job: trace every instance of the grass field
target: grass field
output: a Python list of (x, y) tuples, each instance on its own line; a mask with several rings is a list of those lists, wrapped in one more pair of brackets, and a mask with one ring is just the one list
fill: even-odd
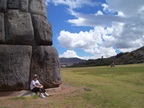
[(72, 94), (67, 94), (52, 96), (45, 99), (41, 99), (37, 97), (29, 98), (18, 98), (4, 99), (0, 99), (0, 108), (144, 108), (144, 64), (139, 64), (135, 65), (117, 65), (117, 66), (113, 68), (105, 66), (97, 67), (93, 67), (71, 68), (62, 68), (61, 71), (63, 80), (63, 84), (69, 85), (70, 86), (81, 87), (84, 89), (79, 89), (74, 92), (70, 93)]

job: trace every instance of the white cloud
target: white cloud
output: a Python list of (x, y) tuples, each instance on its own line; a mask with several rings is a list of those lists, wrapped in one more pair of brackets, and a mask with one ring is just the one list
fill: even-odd
[(109, 10), (109, 6), (106, 4), (102, 4), (103, 10)]
[(95, 15), (103, 15), (102, 11), (99, 10)]
[[(100, 14), (103, 13), (99, 10), (95, 15), (93, 14), (84, 14), (71, 11), (71, 14), (75, 16), (77, 18), (68, 20), (69, 23), (76, 26), (87, 26), (96, 27), (103, 26), (103, 28), (110, 25), (113, 29), (113, 31), (111, 35), (111, 37), (105, 37), (105, 39), (110, 39), (105, 42), (108, 42), (104, 44), (105, 46), (106, 47), (112, 46), (120, 50), (124, 48), (133, 49), (134, 46), (135, 50), (137, 48), (144, 46), (144, 1), (142, 0), (135, 1), (135, 0), (130, 1), (128, 0), (127, 1), (123, 0), (116, 0), (118, 1), (112, 0), (106, 0), (108, 4), (102, 4), (103, 8), (103, 11), (106, 11), (110, 13), (108, 15)], [(113, 12), (116, 12), (116, 10), (118, 14), (114, 14)], [(98, 13), (99, 11), (99, 15)]]
[(72, 10), (69, 10), (70, 14), (76, 17), (75, 19), (69, 19), (68, 22), (69, 23), (73, 24), (71, 25), (80, 26), (86, 26), (90, 27), (89, 26), (93, 27), (98, 26), (100, 25), (104, 27), (105, 26), (110, 25), (114, 22), (123, 23), (121, 22), (126, 22), (128, 19), (124, 17), (121, 15), (122, 16), (118, 15), (120, 16), (116, 15), (110, 15), (112, 14), (108, 15), (103, 15), (103, 14), (100, 10), (95, 14), (84, 14), (76, 12)]
[[(114, 49), (111, 47), (106, 47), (108, 48), (102, 47), (98, 47), (100, 48), (95, 49), (97, 48), (93, 49), (87, 49), (86, 52), (92, 52), (93, 54), (93, 56), (78, 56), (78, 54), (73, 50), (68, 50), (62, 54), (60, 55), (59, 56), (59, 57), (70, 58), (76, 57), (77, 58), (89, 60), (87, 59), (95, 59), (103, 57), (106, 58), (107, 57), (111, 57), (112, 55), (116, 55), (115, 49)], [(123, 53), (125, 51), (123, 48)]]
[(90, 0), (48, 0), (45, 2), (49, 3), (47, 2), (51, 2), (55, 4), (56, 5), (66, 5), (71, 9), (80, 8), (87, 5), (88, 6), (94, 6), (98, 4), (97, 2), (93, 2)]
[(60, 43), (61, 46), (71, 49), (80, 48), (87, 53), (89, 53), (93, 55), (92, 59), (93, 58), (98, 58), (102, 56), (105, 57), (109, 57), (113, 55), (116, 55), (115, 49), (111, 46), (103, 47), (104, 45), (102, 44), (105, 44), (104, 39), (105, 41), (105, 37), (109, 37), (108, 34), (111, 34), (113, 30), (111, 27), (104, 28), (102, 27), (95, 27), (94, 29), (87, 32), (88, 31), (84, 32), (82, 31), (78, 33), (71, 33), (67, 31), (64, 31), (64, 30), (60, 32), (58, 39)]
[(61, 4), (66, 5), (69, 7), (68, 11), (70, 12), (68, 13), (72, 15), (76, 18), (72, 19), (69, 19), (67, 22), (75, 26), (93, 27), (94, 28), (88, 31), (82, 31), (77, 33), (73, 33), (69, 31), (62, 30), (59, 34), (58, 39), (60, 44), (64, 47), (72, 49), (79, 48), (83, 50), (88, 53), (95, 55), (91, 58), (97, 58), (102, 56), (107, 57), (111, 56), (116, 54), (115, 49), (117, 49), (123, 52), (131, 51), (143, 46), (144, 46), (144, 0), (106, 0), (107, 4), (102, 4), (100, 5), (104, 8), (102, 10), (98, 10), (96, 13), (90, 14), (85, 14), (78, 12), (77, 12), (73, 9), (80, 8), (87, 5), (92, 6), (99, 4), (96, 2), (94, 3), (88, 0), (74, 0), (76, 1), (70, 0), (50, 0), (56, 5)]
[(106, 0), (106, 1), (111, 9), (116, 11), (120, 11), (124, 13), (124, 15), (129, 16), (133, 16), (137, 15), (137, 13), (144, 5), (144, 0)]
[(90, 59), (95, 59), (97, 57), (93, 56), (78, 56), (76, 52), (73, 50), (68, 50), (66, 51), (62, 54), (58, 56), (61, 58), (74, 58), (74, 57), (87, 60)]
[(79, 57), (76, 53), (75, 51), (71, 50), (67, 50), (67, 51), (60, 55), (58, 56), (60, 57), (71, 58), (75, 57), (79, 58)]
[(102, 39), (104, 35), (110, 34), (112, 30), (111, 29), (111, 28), (96, 27), (92, 30), (83, 32), (83, 31), (78, 32), (80, 33), (72, 33), (68, 31), (61, 31), (58, 37), (58, 39), (60, 43), (63, 47), (72, 48), (84, 48), (82, 49), (88, 48), (95, 47), (98, 45), (96, 44), (101, 44), (103, 43), (103, 39)]
[(124, 13), (120, 11), (118, 11), (118, 15), (117, 16), (125, 17)]

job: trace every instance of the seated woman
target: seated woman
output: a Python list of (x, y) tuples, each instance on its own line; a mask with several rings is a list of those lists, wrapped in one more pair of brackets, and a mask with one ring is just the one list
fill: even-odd
[(43, 98), (45, 98), (45, 96), (49, 96), (48, 92), (47, 94), (45, 90), (46, 89), (44, 89), (42, 84), (40, 84), (39, 80), (38, 82), (38, 77), (36, 73), (33, 78), (33, 79), (30, 84), (30, 88), (32, 92), (37, 92), (35, 93), (39, 92), (40, 93), (40, 97)]

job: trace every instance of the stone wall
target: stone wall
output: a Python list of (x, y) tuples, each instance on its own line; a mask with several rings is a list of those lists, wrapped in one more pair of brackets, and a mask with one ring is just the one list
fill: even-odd
[(32, 78), (32, 77), (35, 73), (39, 75), (41, 83), (43, 83), (45, 87), (56, 87), (60, 85), (61, 84), (60, 65), (60, 64), (57, 51), (52, 45), (52, 34), (51, 25), (47, 20), (46, 8), (45, 4), (45, 0), (0, 0), (0, 90), (12, 90), (29, 89), (29, 84)]

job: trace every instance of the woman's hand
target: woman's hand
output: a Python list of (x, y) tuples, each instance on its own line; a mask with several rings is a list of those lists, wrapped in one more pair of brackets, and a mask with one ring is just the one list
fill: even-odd
[(43, 88), (43, 85), (40, 85), (39, 88)]
[(37, 88), (43, 88), (43, 85), (33, 85)]

